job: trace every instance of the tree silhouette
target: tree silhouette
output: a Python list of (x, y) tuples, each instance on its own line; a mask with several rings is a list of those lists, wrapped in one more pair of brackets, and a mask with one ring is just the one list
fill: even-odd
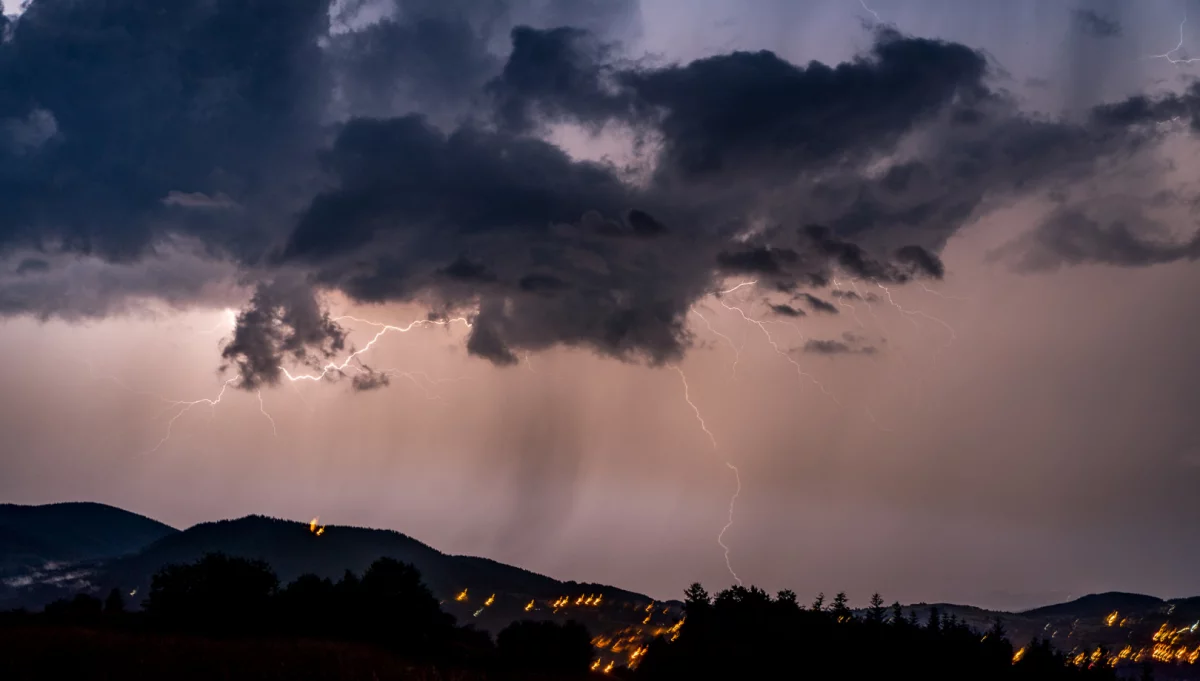
[(586, 628), (573, 620), (561, 625), (550, 621), (535, 621), (527, 620), (513, 623), (500, 632), (497, 638), (497, 650), (504, 669), (515, 674), (541, 673), (574, 676), (587, 674), (592, 658), (591, 638)]
[(153, 576), (150, 591), (144, 605), (147, 614), (165, 626), (212, 634), (234, 634), (260, 630), (266, 626), (272, 597), (278, 588), (278, 580), (268, 564), (262, 561), (234, 558), (214, 552), (191, 564), (167, 566)]
[(811, 605), (810, 610), (814, 612), (819, 612), (823, 610), (824, 606), (825, 596), (823, 592), (820, 592), (815, 598)]
[(870, 598), (867, 616), (868, 621), (877, 624), (883, 623), (886, 611), (883, 600), (879, 593), (875, 592)]
[(53, 623), (61, 625), (80, 626), (93, 626), (99, 622), (103, 612), (103, 603), (98, 599), (86, 594), (79, 594), (70, 599), (62, 599), (48, 604), (44, 609), (45, 617)]
[[(850, 612), (842, 593), (827, 610), (797, 607), (790, 592), (781, 592), (773, 601), (760, 588), (735, 586), (716, 594), (702, 619), (685, 618), (677, 640), (655, 639), (636, 672), (637, 679), (683, 681), (711, 678), (764, 679), (789, 677), (867, 679), (898, 675), (930, 681), (1110, 681), (1115, 678), (1107, 664), (1075, 668), (1045, 642), (1037, 642), (1020, 662), (1014, 665), (1012, 644), (994, 628), (985, 636), (955, 617), (942, 618), (936, 607), (931, 609), (930, 626), (920, 627), (906, 622), (899, 604), (893, 606), (894, 626), (878, 625), (886, 611), (881, 597), (872, 597), (871, 606), (861, 619)], [(688, 592), (701, 592), (695, 584)]]
[(840, 620), (849, 618), (851, 614), (848, 604), (848, 600), (845, 592), (838, 592), (831, 605), (830, 610), (834, 616)]
[(439, 603), (422, 581), (419, 571), (409, 564), (385, 557), (375, 561), (365, 572), (357, 589), (358, 593), (351, 596), (360, 638), (373, 641), (412, 654), (444, 654), (453, 637), (454, 617), (441, 610)]
[(706, 607), (711, 604), (711, 598), (709, 594), (700, 583), (694, 583), (685, 590), (685, 609), (693, 610), (700, 607)]
[(799, 607), (797, 594), (793, 591), (789, 589), (784, 589), (777, 592), (776, 600), (778, 603), (792, 606)]
[(348, 604), (331, 581), (311, 574), (306, 574), (299, 577), (279, 592), (277, 612), (282, 628), (294, 635), (307, 636), (324, 635), (337, 637), (343, 633), (344, 622), (354, 614), (349, 611)]
[(123, 614), (125, 611), (124, 601), (118, 588), (113, 588), (108, 595), (104, 602), (104, 614), (107, 616), (115, 616)]

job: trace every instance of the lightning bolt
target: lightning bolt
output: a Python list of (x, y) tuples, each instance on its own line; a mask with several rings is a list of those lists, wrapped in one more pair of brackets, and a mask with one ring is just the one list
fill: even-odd
[[(427, 399), (432, 400), (440, 400), (442, 395), (433, 391), (441, 384), (467, 380), (467, 377), (456, 377), (435, 379), (429, 376), (426, 372), (420, 371), (403, 371), (396, 369), (389, 369), (378, 372), (391, 376), (398, 376), (406, 378), (416, 386), (425, 392)], [(425, 383), (419, 382), (418, 378), (424, 379)]]
[(748, 280), (740, 283), (731, 288), (725, 290), (719, 291), (719, 294), (724, 295), (735, 292), (740, 289), (745, 287), (750, 286), (757, 284), (757, 280)]
[(237, 316), (234, 310), (227, 308), (223, 310), (223, 319), (210, 329), (197, 332), (198, 335), (208, 335), (223, 329), (235, 327)]
[[(197, 406), (206, 405), (210, 408), (210, 419), (215, 413), (215, 408), (224, 398), (225, 393), (234, 382), (238, 381), (240, 377), (233, 377), (223, 382), (220, 390), (215, 398), (205, 398), (194, 400), (171, 400), (150, 392), (133, 389), (112, 375), (97, 376), (90, 361), (86, 361), (89, 371), (94, 380), (106, 380), (110, 381), (120, 388), (132, 394), (154, 398), (166, 404), (164, 408), (159, 413), (175, 411), (168, 421), (165, 434), (150, 451), (152, 453), (157, 451), (172, 437), (174, 424), (185, 414)], [(260, 413), (271, 423), (273, 435), (278, 435), (276, 424), (273, 418), (266, 410), (260, 389), (257, 393)]]
[(1149, 55), (1141, 58), (1145, 60), (1152, 59), (1163, 59), (1174, 65), (1189, 64), (1200, 61), (1200, 58), (1193, 58), (1177, 59), (1172, 57), (1171, 55), (1183, 49), (1184, 39), (1184, 27), (1187, 21), (1186, 6), (1184, 16), (1179, 26), (1179, 40), (1176, 46), (1172, 49), (1164, 53), (1155, 55)]
[(859, 290), (856, 280), (852, 279), (851, 278), (850, 283), (854, 291), (864, 303), (876, 324), (879, 329), (885, 331), (868, 298)]
[(871, 14), (874, 18), (876, 22), (881, 23), (883, 22), (877, 12), (866, 5), (865, 0), (860, 0), (860, 4), (864, 10)]
[(890, 289), (876, 282), (876, 286), (885, 291), (886, 296), (889, 304), (902, 313), (905, 317), (916, 329), (920, 330), (920, 326), (909, 312), (894, 301)]
[(265, 409), (261, 390), (257, 390), (256, 392), (259, 405), (260, 411), (268, 420), (272, 427), (273, 435), (278, 436), (275, 421)]
[[(727, 569), (739, 585), (743, 585), (743, 582), (732, 567), (729, 546), (724, 543), (724, 536), (734, 523), (734, 515), (735, 505), (741, 491), (740, 471), (730, 461), (724, 461), (725, 465), (734, 473), (736, 484), (736, 489), (730, 500), (727, 521), (717, 536), (717, 543), (722, 548)], [(715, 437), (708, 427), (699, 408), (692, 400), (690, 396), (690, 389), (686, 375), (679, 366), (671, 366), (680, 376), (684, 391), (684, 399), (691, 408), (703, 432), (708, 436), (714, 452), (718, 451), (718, 445)]]
[(701, 313), (693, 306), (689, 310), (701, 319), (711, 333), (725, 340), (734, 352), (734, 361), (732, 367), (732, 378), (736, 381), (736, 373), (737, 367), (740, 361), (741, 348), (734, 344), (733, 340), (728, 336), (717, 330), (713, 327), (708, 318)]
[(118, 387), (132, 394), (142, 396), (149, 397), (173, 405), (174, 401), (166, 399), (157, 394), (132, 388), (113, 375), (97, 375), (90, 359), (82, 360), (88, 370), (91, 378), (96, 381), (105, 380), (111, 382)]
[(470, 328), (471, 324), (468, 319), (462, 317), (443, 320), (416, 320), (403, 327), (362, 319), (348, 315), (344, 315), (333, 320), (338, 321), (346, 319), (380, 328), (373, 338), (361, 349), (350, 353), (341, 364), (331, 362), (323, 367), (320, 374), (304, 374), (293, 376), (286, 368), (282, 371), (290, 381), (320, 381), (330, 374), (345, 371), (356, 358), (370, 350), (384, 335), (391, 332), (406, 333), (417, 327), (425, 327), (433, 325), (442, 326), (448, 326), (454, 322), (461, 322)]
[[(857, 313), (855, 306), (851, 305), (840, 298), (838, 300), (838, 304), (845, 308), (849, 309), (860, 328), (865, 328), (865, 326)], [(841, 293), (845, 293), (836, 277), (833, 280), (834, 288)]]
[[(396, 326), (345, 315), (333, 321), (347, 319), (379, 328), (374, 337), (360, 350), (350, 353), (341, 364), (331, 363), (325, 366), (320, 374), (306, 375), (292, 375), (286, 368), (282, 371), (292, 384), (301, 380), (318, 381), (333, 372), (363, 371), (358, 367), (351, 363), (359, 360), (359, 356), (371, 349), (379, 339), (388, 333), (395, 332), (405, 333), (419, 326), (424, 327), (436, 325), (447, 326), (455, 322), (461, 322), (470, 327), (470, 321), (462, 317), (444, 320), (417, 320), (405, 326)], [(175, 423), (185, 414), (201, 404), (210, 407), (210, 416), (221, 402), (230, 386), (242, 379), (235, 376), (225, 381), (216, 397), (193, 400), (171, 400), (146, 392), (133, 390), (112, 376), (97, 377), (89, 361), (89, 371), (94, 379), (105, 378), (122, 388), (131, 392), (157, 398), (167, 404), (163, 411), (175, 411), (167, 423), (166, 433), (150, 452), (156, 452), (171, 438)], [(446, 382), (460, 379), (433, 379), (424, 372), (408, 372), (390, 369), (380, 373), (395, 376), (404, 376), (425, 392), (428, 399), (439, 399), (440, 395), (432, 394), (430, 387)], [(266, 409), (261, 390), (255, 390), (260, 412), (270, 423), (274, 435), (278, 436), (277, 424), (272, 416)], [(421, 383), (417, 377), (424, 378), (428, 385)]]
[(929, 288), (922, 282), (920, 285), (924, 291), (935, 296), (946, 300), (968, 302), (971, 300), (965, 297), (950, 296)]
[(906, 309), (894, 301), (890, 289), (882, 285), (877, 283), (878, 287), (885, 291), (888, 300), (890, 304), (902, 313), (908, 316), (915, 326), (920, 327), (912, 317), (919, 316), (934, 322), (942, 326), (949, 332), (950, 336), (946, 344), (940, 348), (935, 354), (935, 358), (944, 350), (950, 347), (957, 338), (957, 334), (953, 328), (943, 320), (928, 314), (920, 310), (910, 310)]
[(702, 430), (708, 437), (714, 450), (718, 450), (718, 445), (715, 436), (708, 428), (700, 410), (690, 397), (690, 388), (685, 373), (677, 366), (671, 366), (680, 375), (684, 390), (684, 399), (691, 408)]
[(827, 390), (823, 384), (814, 377), (803, 370), (799, 363), (780, 347), (766, 327), (766, 322), (751, 317), (739, 307), (730, 305), (718, 298), (719, 303), (727, 309), (738, 312), (744, 320), (755, 325), (760, 329), (775, 352), (791, 364), (797, 373), (798, 378), (807, 379), (815, 385), (836, 404), (841, 405), (840, 401), (833, 394)]
[(158, 450), (165, 443), (170, 439), (173, 429), (174, 424), (181, 416), (189, 411), (195, 406), (203, 404), (207, 404), (211, 409), (215, 410), (216, 405), (220, 403), (231, 383), (238, 380), (241, 377), (234, 377), (224, 382), (216, 398), (208, 399), (209, 398), (189, 401), (167, 400), (170, 404), (169, 408), (178, 407), (180, 408), (168, 422), (166, 434), (151, 451), (152, 453)]
[(728, 570), (740, 586), (744, 584), (733, 569), (730, 560), (730, 549), (724, 542), (723, 538), (727, 531), (731, 528), (734, 523), (734, 517), (735, 505), (742, 489), (739, 469), (727, 460), (724, 464), (734, 473), (736, 488), (729, 502), (727, 521), (719, 533), (717, 539), (717, 543), (723, 550), (726, 563)]

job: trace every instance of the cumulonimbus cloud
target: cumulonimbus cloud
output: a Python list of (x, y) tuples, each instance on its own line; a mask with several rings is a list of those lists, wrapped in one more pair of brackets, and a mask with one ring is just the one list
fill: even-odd
[[(945, 275), (939, 254), (949, 238), (980, 215), (1013, 199), (1060, 189), (1092, 175), (1098, 163), (1150, 147), (1163, 135), (1157, 123), (1182, 118), (1199, 129), (1200, 89), (1115, 103), (1076, 123), (1029, 115), (992, 82), (989, 60), (967, 46), (875, 28), (873, 47), (845, 64), (793, 64), (770, 52), (735, 52), (673, 65), (626, 59), (609, 26), (636, 27), (636, 2), (541, 3), (558, 25), (515, 25), (531, 5), (517, 0), (493, 15), (473, 3), (393, 0), (383, 17), (358, 25), (342, 16), (331, 25), (329, 0), (215, 2), (183, 0), (153, 11), (135, 0), (95, 3), (35, 0), (0, 44), (0, 121), (20, 121), (19, 136), (0, 135), (0, 249), (26, 259), (45, 252), (48, 265), (23, 267), (4, 286), (23, 287), (4, 312), (48, 315), (47, 300), (30, 289), (52, 273), (56, 254), (79, 253), (126, 265), (142, 261), (170, 239), (202, 244), (205, 256), (262, 281), (222, 356), (250, 388), (278, 380), (286, 363), (319, 361), (344, 347), (346, 333), (319, 307), (320, 291), (337, 291), (358, 302), (421, 301), (437, 313), (468, 309), (473, 319), (467, 350), (497, 363), (513, 363), (518, 352), (567, 344), (624, 360), (671, 363), (691, 346), (687, 310), (728, 275), (751, 275), (781, 315), (837, 309), (813, 292), (839, 275), (887, 284)], [(1150, 242), (1130, 223), (1107, 226), (1082, 219), (1070, 204), (1006, 251), (1023, 268), (1094, 261), (1129, 267), (1196, 257), (1193, 245)], [(635, 180), (612, 164), (580, 160), (547, 139), (546, 130), (561, 124), (630, 132), (651, 171)], [(505, 32), (511, 49), (497, 54), (486, 47)], [(91, 303), (95, 315), (117, 308)]]

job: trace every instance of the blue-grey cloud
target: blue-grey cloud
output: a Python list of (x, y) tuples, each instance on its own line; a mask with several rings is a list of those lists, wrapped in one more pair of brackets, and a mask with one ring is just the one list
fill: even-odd
[[(319, 310), (320, 291), (338, 291), (359, 302), (421, 301), (436, 315), (465, 308), (476, 315), (467, 349), (498, 363), (512, 363), (516, 352), (567, 344), (630, 361), (674, 362), (690, 347), (687, 310), (728, 274), (755, 275), (764, 293), (783, 292), (817, 312), (838, 309), (803, 289), (826, 286), (839, 273), (869, 281), (902, 282), (945, 275), (939, 253), (949, 238), (992, 206), (1087, 178), (1099, 160), (1147, 147), (1162, 135), (1154, 124), (1182, 116), (1196, 126), (1198, 93), (1136, 98), (1097, 109), (1081, 124), (1029, 116), (994, 82), (990, 61), (968, 46), (875, 28), (871, 48), (848, 62), (794, 64), (768, 51), (728, 53), (674, 65), (628, 58), (617, 38), (638, 28), (636, 2), (477, 3), (392, 0), (368, 21), (363, 3), (346, 3), (331, 23), (329, 0), (182, 0), (157, 9), (136, 1), (35, 0), (0, 45), (0, 254), (84, 254), (127, 266), (155, 256), (164, 243), (196, 243), (206, 259), (229, 263), (246, 283), (262, 283), (223, 354), (249, 387), (278, 379), (285, 361), (311, 362), (342, 346), (345, 332)], [(1134, 231), (1056, 220), (1019, 245), (1057, 255), (1064, 263), (1099, 262), (1128, 266), (1192, 257), (1190, 246), (1153, 247)], [(636, 182), (614, 164), (576, 160), (543, 134), (559, 123), (630, 132), (652, 171)], [(28, 268), (9, 313), (56, 314), (64, 310), (28, 289), (42, 274)], [(121, 306), (92, 304), (97, 315)]]

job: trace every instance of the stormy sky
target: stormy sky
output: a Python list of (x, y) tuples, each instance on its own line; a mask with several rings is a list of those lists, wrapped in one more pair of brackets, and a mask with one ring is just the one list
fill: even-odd
[(718, 539), (741, 479), (725, 541), (731, 568), (748, 584), (817, 592), (1022, 608), (1106, 589), (1193, 596), (1200, 452), (1197, 405), (1197, 162), (1200, 110), (1200, 2), (905, 0), (798, 2), (631, 0), (185, 0), (154, 6), (132, 0), (6, 2), (0, 33), (0, 309), (4, 357), (0, 499), (22, 503), (95, 499), (179, 525), (251, 513), (398, 529), (445, 551), (487, 556), (561, 578), (609, 582), (665, 599), (697, 579), (715, 588), (733, 581)]

